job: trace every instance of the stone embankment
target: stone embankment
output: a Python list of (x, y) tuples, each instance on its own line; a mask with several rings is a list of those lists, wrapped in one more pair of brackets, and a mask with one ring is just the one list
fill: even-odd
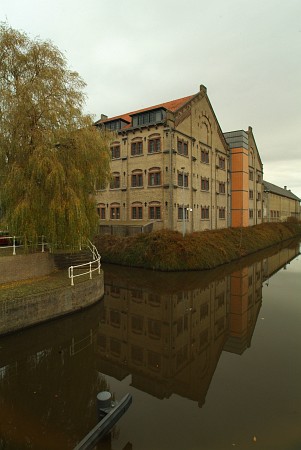
[(104, 279), (102, 269), (100, 274), (94, 271), (92, 280), (86, 277), (76, 279), (75, 285), (71, 286), (68, 277), (67, 270), (56, 270), (52, 255), (44, 253), (26, 255), (6, 256), (0, 258), (0, 335), (9, 333), (78, 311), (93, 304), (104, 296)]

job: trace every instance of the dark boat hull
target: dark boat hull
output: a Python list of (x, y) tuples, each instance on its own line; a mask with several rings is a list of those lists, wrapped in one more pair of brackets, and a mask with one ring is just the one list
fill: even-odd
[(132, 398), (131, 394), (126, 394), (116, 406), (108, 413), (105, 416), (76, 446), (73, 450), (88, 450), (93, 448), (99, 440), (107, 434), (122, 416), (127, 410), (132, 402)]

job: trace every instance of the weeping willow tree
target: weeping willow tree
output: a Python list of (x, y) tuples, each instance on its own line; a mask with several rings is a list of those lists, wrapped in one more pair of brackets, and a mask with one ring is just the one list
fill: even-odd
[(85, 84), (78, 74), (68, 69), (65, 57), (51, 42), (31, 39), (25, 34), (11, 28), (6, 24), (0, 24), (0, 202), (2, 217), (11, 232), (27, 241), (36, 242), (39, 235), (45, 235), (50, 242), (64, 246), (75, 246), (86, 238), (90, 238), (95, 232), (98, 220), (93, 194), (97, 183), (106, 183), (109, 178), (109, 155), (108, 146), (112, 136), (96, 129), (90, 116), (83, 113), (85, 98), (83, 91)]

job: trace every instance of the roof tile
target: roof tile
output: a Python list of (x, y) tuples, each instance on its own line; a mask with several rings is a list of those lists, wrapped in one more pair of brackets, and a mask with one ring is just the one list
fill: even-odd
[[(104, 123), (119, 119), (123, 120), (131, 124), (131, 116), (136, 114), (155, 109), (160, 108), (164, 108), (170, 111), (174, 112), (184, 105), (187, 102), (192, 99), (195, 95), (191, 95), (182, 98), (159, 104), (134, 111), (120, 115), (108, 118), (108, 119), (103, 120), (99, 120), (95, 123)], [(129, 127), (129, 125), (127, 125), (125, 128)]]

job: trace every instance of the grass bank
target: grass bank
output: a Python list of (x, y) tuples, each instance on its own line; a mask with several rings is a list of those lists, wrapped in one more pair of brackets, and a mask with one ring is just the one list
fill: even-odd
[(101, 255), (103, 262), (134, 267), (139, 267), (162, 271), (204, 270), (211, 269), (238, 259), (296, 236), (301, 236), (301, 223), (267, 223), (245, 228), (231, 228), (187, 234), (183, 239), (182, 233), (166, 230), (128, 237), (122, 237), (107, 235), (97, 237), (95, 243)]

